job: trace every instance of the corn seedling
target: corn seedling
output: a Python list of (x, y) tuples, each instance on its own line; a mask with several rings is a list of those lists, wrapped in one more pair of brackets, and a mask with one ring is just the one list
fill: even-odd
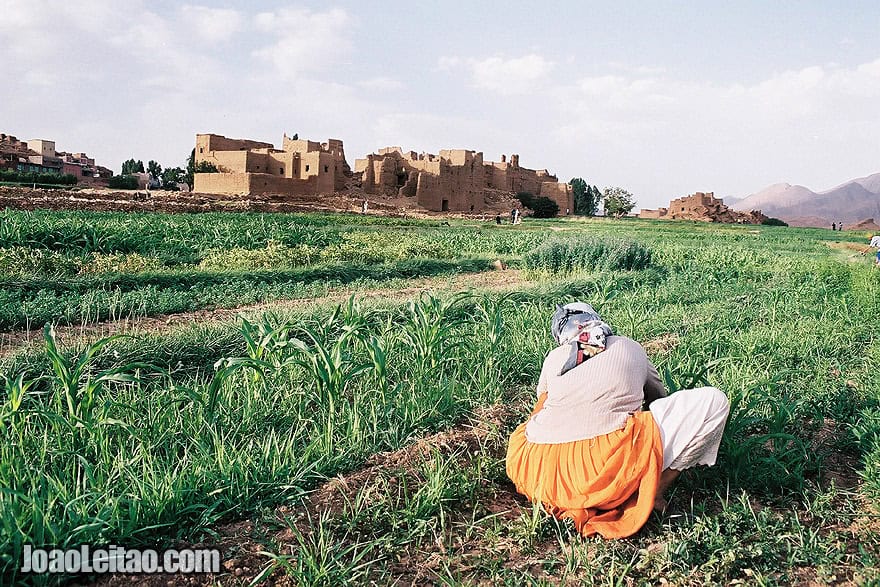
[[(268, 363), (278, 366), (283, 362), (284, 354), (288, 347), (288, 334), (292, 326), (286, 323), (274, 327), (266, 318), (257, 324), (253, 324), (242, 316), (240, 319), (242, 323), (241, 333), (246, 345), (247, 356), (254, 361), (254, 365), (260, 365)], [(263, 377), (262, 369), (253, 368), (252, 376), (254, 381), (258, 381)]]
[(319, 405), (327, 409), (330, 414), (334, 411), (336, 401), (342, 394), (347, 383), (360, 374), (370, 369), (369, 365), (352, 361), (348, 349), (350, 340), (353, 334), (353, 330), (344, 330), (334, 341), (324, 337), (317, 331), (302, 325), (297, 330), (307, 341), (296, 338), (290, 338), (290, 345), (299, 352), (286, 360), (289, 363), (298, 365), (307, 371), (315, 385), (315, 395)]
[[(99, 403), (99, 393), (106, 382), (133, 382), (139, 379), (132, 372), (142, 368), (151, 368), (144, 363), (133, 363), (92, 373), (88, 369), (98, 353), (108, 345), (123, 336), (119, 335), (104, 338), (88, 346), (74, 361), (60, 352), (56, 344), (54, 329), (50, 324), (44, 327), (44, 337), (47, 353), (61, 393), (55, 397), (67, 407), (67, 416), (70, 423), (90, 431), (93, 424), (106, 422), (106, 414), (107, 402)], [(96, 415), (95, 411), (100, 405), (103, 413)]]
[(473, 296), (468, 293), (458, 294), (445, 301), (428, 293), (423, 293), (419, 298), (408, 303), (406, 318), (401, 334), (402, 338), (414, 351), (419, 373), (426, 374), (436, 369), (442, 364), (448, 361), (456, 348), (462, 348), (467, 344), (462, 339), (454, 340), (454, 334), (458, 326), (464, 323), (464, 318), (453, 315), (458, 304)]

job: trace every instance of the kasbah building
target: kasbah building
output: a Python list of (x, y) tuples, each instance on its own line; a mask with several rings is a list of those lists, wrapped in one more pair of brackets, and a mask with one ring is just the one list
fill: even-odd
[(439, 212), (483, 212), (494, 202), (508, 200), (520, 191), (547, 197), (558, 203), (560, 215), (570, 214), (574, 207), (572, 188), (545, 170), (532, 170), (519, 166), (519, 155), (501, 156), (501, 162), (484, 161), (482, 153), (469, 150), (441, 150), (439, 155), (403, 151), (400, 147), (387, 147), (356, 161), (354, 173), (346, 162), (342, 140), (330, 139), (324, 143), (290, 138), (284, 135), (281, 149), (276, 149), (273, 144), (243, 139), (232, 139), (216, 134), (198, 134), (196, 138), (195, 163), (208, 162), (218, 168), (218, 173), (195, 173), (193, 192), (235, 195), (321, 196), (350, 190), (353, 185), (359, 187), (365, 195), (405, 198), (427, 210)]
[(639, 214), (639, 218), (667, 220), (694, 220), (706, 222), (714, 222), (748, 224), (760, 224), (769, 218), (759, 210), (754, 210), (747, 212), (735, 211), (724, 204), (722, 199), (716, 198), (713, 192), (696, 192), (694, 194), (674, 199), (670, 202), (669, 206), (656, 209), (642, 209)]

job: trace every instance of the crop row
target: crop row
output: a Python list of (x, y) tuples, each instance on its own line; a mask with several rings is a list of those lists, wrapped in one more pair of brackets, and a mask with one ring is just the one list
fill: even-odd
[[(868, 387), (880, 360), (870, 345), (878, 329), (880, 278), (871, 270), (803, 258), (769, 267), (770, 274), (754, 272), (764, 263), (760, 255), (728, 277), (729, 263), (715, 277), (700, 277), (698, 265), (678, 275), (652, 270), (630, 275), (609, 273), (556, 289), (541, 286), (509, 296), (423, 296), (406, 304), (342, 305), (333, 311), (288, 315), (274, 313), (239, 323), (236, 345), (219, 350), (207, 372), (170, 371), (187, 365), (155, 365), (153, 359), (175, 359), (166, 347), (147, 355), (140, 340), (115, 339), (72, 353), (57, 348), (49, 330), (45, 368), (25, 373), (16, 365), (8, 367), (0, 413), (0, 485), (9, 489), (0, 496), (0, 556), (11, 574), (23, 543), (73, 545), (85, 542), (147, 543), (195, 536), (220, 518), (286, 502), (295, 503), (321, 479), (355, 467), (371, 454), (401, 446), (414, 436), (445, 427), (477, 406), (531, 395), (542, 357), (551, 344), (546, 323), (555, 303), (577, 298), (593, 301), (617, 331), (643, 341), (673, 336), (672, 349), (651, 351), (671, 390), (709, 382), (727, 391), (733, 406), (718, 467), (691, 477), (693, 486), (741, 488), (768, 498), (801, 495), (818, 476), (827, 447), (809, 443), (815, 426), (826, 418), (854, 426), (866, 451), (876, 450), (878, 429), (863, 417), (873, 397)], [(199, 349), (186, 361), (204, 366), (206, 357)], [(864, 472), (872, 488), (879, 485), (875, 470)], [(191, 337), (190, 344), (212, 345), (202, 334)]]

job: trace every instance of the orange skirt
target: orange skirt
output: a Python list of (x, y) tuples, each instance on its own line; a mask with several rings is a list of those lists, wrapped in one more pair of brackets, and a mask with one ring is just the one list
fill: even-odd
[[(652, 511), (663, 463), (662, 444), (659, 429), (650, 412), (636, 412), (626, 423), (624, 428), (595, 438), (559, 444), (533, 444), (526, 439), (524, 422), (510, 437), (506, 461), (507, 474), (515, 484), (518, 491), (534, 502), (540, 501), (548, 511), (560, 518), (572, 518), (579, 532), (586, 536), (599, 534), (606, 538), (623, 538), (636, 533), (647, 521)], [(534, 410), (533, 415), (542, 409), (547, 394), (542, 394)]]

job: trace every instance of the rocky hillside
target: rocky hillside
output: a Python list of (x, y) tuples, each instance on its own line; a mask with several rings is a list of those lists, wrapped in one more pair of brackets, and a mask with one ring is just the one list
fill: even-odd
[(758, 209), (769, 216), (781, 218), (794, 225), (805, 226), (830, 226), (832, 222), (853, 223), (868, 217), (880, 217), (880, 172), (866, 177), (855, 179), (823, 192), (815, 192), (803, 186), (784, 183), (772, 185), (741, 200), (733, 202), (731, 207), (743, 211)]

